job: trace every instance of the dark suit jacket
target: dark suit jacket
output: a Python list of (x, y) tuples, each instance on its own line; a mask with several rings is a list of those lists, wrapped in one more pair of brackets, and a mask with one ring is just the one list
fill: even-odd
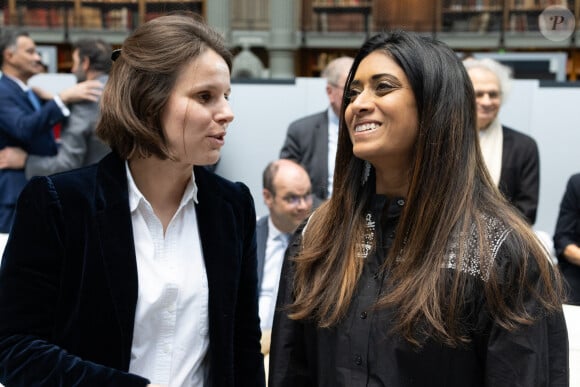
[(263, 273), (265, 262), (265, 255), (267, 243), (268, 235), (268, 222), (269, 216), (266, 215), (257, 220), (256, 229), (257, 251), (258, 284), (258, 288), (260, 290), (263, 278)]
[(554, 246), (558, 260), (558, 264), (569, 286), (567, 303), (580, 305), (580, 267), (569, 262), (563, 254), (564, 250), (568, 245), (573, 244), (580, 245), (580, 174), (575, 174), (569, 178), (560, 206), (560, 209), (554, 236)]
[[(146, 386), (147, 379), (126, 373), (129, 367), (138, 289), (136, 260), (124, 162), (115, 154), (110, 154), (96, 165), (47, 177), (34, 177), (24, 189), (18, 203), (14, 226), (8, 241), (0, 271), (0, 382), (8, 386)], [(260, 336), (256, 269), (255, 212), (251, 195), (247, 187), (240, 183), (232, 183), (199, 167), (195, 167), (196, 184), (199, 188), (196, 210), (209, 287), (209, 361), (213, 386), (264, 386), (263, 358), (260, 352)]]
[[(55, 155), (57, 150), (52, 130), (53, 126), (64, 118), (62, 112), (54, 100), (45, 102), (39, 111), (35, 111), (25, 92), (23, 92), (19, 85), (4, 74), (0, 79), (0, 149), (9, 146), (20, 147), (30, 154), (43, 155)], [(14, 206), (18, 196), (26, 183), (26, 179), (23, 170), (6, 170), (0, 170), (0, 232), (8, 233), (12, 222)]]
[(504, 126), (502, 126), (503, 132), (502, 165), (499, 185), (499, 189), (514, 206), (523, 214), (530, 224), (534, 225), (536, 218), (539, 195), (540, 173), (540, 164), (538, 147), (534, 139), (527, 135)]
[(315, 198), (313, 207), (318, 207), (318, 205), (328, 197), (328, 110), (304, 117), (293, 122), (289, 125), (286, 136), (285, 142), (280, 152), (280, 158), (290, 159), (294, 160), (303, 165), (309, 174), (312, 185), (312, 192)]

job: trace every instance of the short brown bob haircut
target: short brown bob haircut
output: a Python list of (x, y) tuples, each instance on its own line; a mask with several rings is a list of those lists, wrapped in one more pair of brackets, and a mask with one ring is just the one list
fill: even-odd
[(226, 48), (222, 36), (205, 23), (199, 16), (193, 13), (181, 13), (158, 17), (139, 26), (124, 42), (121, 51), (113, 54), (114, 63), (101, 100), (101, 116), (96, 129), (97, 135), (124, 159), (155, 156), (161, 159), (173, 159), (162, 130), (160, 117), (167, 103), (181, 69), (208, 49), (212, 49), (224, 59), (231, 72), (232, 62), (231, 52)]

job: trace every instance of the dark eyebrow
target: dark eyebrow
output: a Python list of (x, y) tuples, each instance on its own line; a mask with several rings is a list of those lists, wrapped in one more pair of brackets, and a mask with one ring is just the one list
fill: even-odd
[(402, 83), (399, 78), (391, 74), (376, 74), (371, 77), (372, 80), (375, 81), (385, 78), (394, 83), (398, 86), (402, 86)]
[[(371, 77), (371, 80), (374, 82), (385, 78), (392, 82), (397, 86), (401, 87), (402, 86), (402, 82), (395, 76), (391, 74), (383, 73), (381, 74), (376, 74)], [(361, 84), (362, 83), (358, 80), (352, 80), (351, 85), (357, 86)]]

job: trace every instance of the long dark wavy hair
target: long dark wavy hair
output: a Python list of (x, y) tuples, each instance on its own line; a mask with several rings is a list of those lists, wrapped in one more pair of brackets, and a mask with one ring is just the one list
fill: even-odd
[[(382, 268), (388, 272), (387, 285), (389, 291), (382, 295), (376, 306), (380, 308), (393, 308), (396, 316), (393, 328), (414, 344), (421, 345), (422, 338), (431, 337), (452, 346), (469, 340), (469, 333), (461, 321), (462, 308), (476, 290), (463, 270), (447, 270), (449, 248), (455, 235), (474, 235), (476, 242), (475, 251), (480, 267), (487, 267), (492, 259), (487, 219), (497, 219), (510, 231), (501, 252), (510, 258), (508, 268), (494, 265), (479, 283), (478, 293), (483, 295), (488, 311), (498, 324), (511, 331), (519, 325), (532, 323), (537, 315), (526, 309), (525, 300), (532, 296), (543, 313), (560, 309), (562, 300), (562, 286), (557, 273), (552, 267), (545, 249), (528, 225), (507, 202), (491, 181), (480, 152), (476, 127), (475, 97), (471, 82), (462, 63), (453, 51), (442, 42), (413, 33), (399, 31), (391, 33), (382, 32), (366, 41), (356, 56), (345, 85), (346, 94), (362, 60), (372, 52), (381, 51), (395, 60), (405, 73), (415, 96), (418, 114), (418, 131), (405, 206), (401, 215), (394, 242)], [(344, 119), (344, 111), (349, 101), (343, 101), (334, 177), (333, 196), (312, 215), (303, 236), (302, 247), (295, 260), (294, 302), (289, 306), (290, 318), (315, 320), (319, 327), (333, 326), (340, 321), (347, 311), (362, 270), (363, 260), (357, 256), (357, 245), (361, 244), (365, 229), (365, 217), (375, 190), (375, 177), (372, 170), (367, 184), (360, 184), (365, 162), (353, 155), (353, 148)], [(464, 266), (468, 257), (466, 243), (459, 243), (457, 269)]]

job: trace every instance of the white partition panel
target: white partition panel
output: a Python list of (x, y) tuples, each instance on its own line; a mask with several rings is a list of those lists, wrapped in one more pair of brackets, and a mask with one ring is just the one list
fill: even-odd
[[(294, 84), (233, 84), (231, 103), (236, 117), (229, 129), (218, 172), (228, 178), (245, 182), (250, 188), (254, 196), (258, 216), (267, 213), (261, 194), (261, 173), (267, 163), (277, 158), (289, 123), (299, 117), (325, 109), (327, 105), (323, 79), (315, 78), (298, 78)], [(541, 160), (541, 177), (540, 200), (536, 229), (552, 235), (554, 231), (559, 205), (568, 177), (575, 172), (580, 172), (580, 122), (577, 117), (580, 106), (580, 87), (542, 87), (537, 80), (514, 80), (512, 91), (502, 107), (500, 114), (503, 123), (534, 137), (538, 143)]]
[(297, 78), (293, 83), (261, 83), (255, 84), (233, 83), (230, 101), (235, 117), (228, 129), (226, 141), (217, 170), (219, 174), (231, 180), (241, 181), (248, 185), (255, 200), (256, 210), (258, 216), (267, 214), (267, 208), (263, 202), (262, 195), (262, 173), (265, 167), (269, 162), (277, 159), (284, 140), (288, 125), (297, 118), (326, 109), (328, 105), (325, 89), (325, 80), (318, 78)]

